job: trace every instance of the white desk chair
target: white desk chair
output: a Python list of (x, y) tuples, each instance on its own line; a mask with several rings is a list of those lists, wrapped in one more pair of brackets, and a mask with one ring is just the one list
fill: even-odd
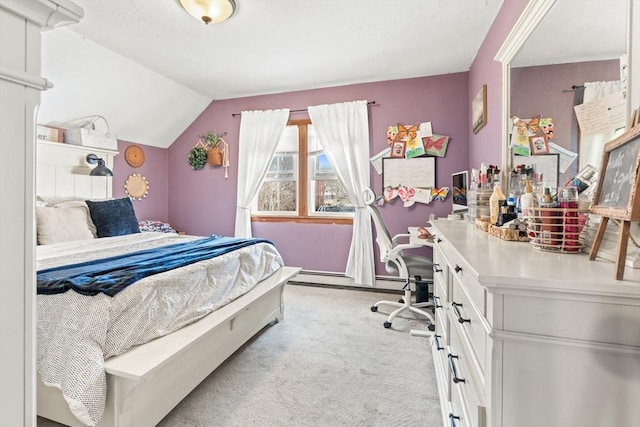
[(408, 310), (426, 317), (430, 321), (429, 330), (433, 330), (435, 322), (433, 315), (421, 308), (432, 307), (432, 302), (411, 303), (411, 281), (433, 285), (433, 264), (431, 259), (423, 256), (410, 256), (403, 254), (403, 250), (424, 247), (424, 245), (397, 242), (402, 238), (408, 239), (411, 234), (399, 234), (392, 237), (383, 222), (379, 211), (376, 206), (371, 203), (366, 206), (371, 215), (377, 233), (376, 240), (380, 254), (380, 261), (384, 263), (386, 271), (406, 280), (404, 287), (404, 298), (400, 302), (386, 301), (380, 301), (371, 306), (371, 311), (376, 312), (379, 305), (384, 304), (397, 307), (383, 324), (385, 328), (390, 328), (395, 317)]

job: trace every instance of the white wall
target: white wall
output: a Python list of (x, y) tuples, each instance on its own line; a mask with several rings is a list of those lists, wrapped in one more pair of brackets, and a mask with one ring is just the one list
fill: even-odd
[(102, 115), (107, 119), (110, 129), (119, 139), (154, 146), (166, 148), (185, 130), (210, 103), (212, 99), (197, 93), (121, 55), (75, 33), (70, 27), (42, 33), (42, 75), (55, 83), (54, 88), (42, 94), (42, 100), (37, 123), (67, 128), (78, 118), (90, 115)]

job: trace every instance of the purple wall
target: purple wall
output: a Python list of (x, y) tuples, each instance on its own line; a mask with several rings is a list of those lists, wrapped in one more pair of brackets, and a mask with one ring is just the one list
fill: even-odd
[(493, 59), (527, 4), (529, 0), (505, 0), (477, 54), (472, 64), (469, 75), (469, 84), (468, 103), (470, 103), (482, 87), (483, 84), (487, 84), (487, 123), (477, 134), (473, 134), (470, 124), (467, 124), (469, 135), (469, 168), (478, 168), (481, 163), (498, 165), (502, 165), (502, 115), (507, 114), (502, 111), (501, 99), (502, 87), (502, 75), (501, 64)]
[[(552, 117), (554, 121), (555, 135), (551, 141), (574, 152), (578, 152), (577, 137), (577, 124), (574, 119), (574, 91), (562, 92), (571, 89), (572, 85), (581, 85), (585, 82), (619, 80), (619, 61), (615, 60), (595, 61), (543, 66), (511, 68), (511, 116), (515, 116), (525, 119), (532, 118), (539, 114), (543, 117)], [(560, 179), (561, 184), (566, 182), (578, 172), (578, 164), (576, 160)]]
[[(339, 87), (218, 101), (214, 101), (183, 133), (169, 148), (166, 162), (170, 179), (167, 189), (168, 216), (174, 228), (198, 235), (219, 234), (234, 235), (239, 118), (231, 115), (246, 110), (261, 110), (281, 108), (303, 109), (310, 105), (326, 104), (364, 99), (378, 103), (370, 108), (371, 155), (377, 153), (386, 147), (386, 126), (398, 123), (410, 124), (419, 121), (432, 121), (434, 132), (452, 136), (446, 157), (436, 160), (436, 186), (451, 186), (451, 173), (478, 166), (482, 163), (501, 164), (501, 88), (502, 82), (501, 65), (493, 59), (505, 38), (527, 4), (527, 0), (505, 0), (468, 73), (464, 73)], [(253, 223), (254, 235), (271, 239), (276, 243), (287, 264), (310, 270), (344, 272), (352, 230), (352, 226), (286, 223)], [(231, 163), (229, 178), (224, 179), (224, 169), (207, 167), (200, 171), (192, 171), (185, 159), (199, 134), (208, 130), (227, 131), (226, 141), (230, 143)], [(393, 234), (405, 232), (407, 226), (424, 224), (429, 214), (444, 216), (451, 211), (450, 195), (445, 202), (435, 201), (428, 205), (417, 204), (407, 210), (398, 199), (381, 208), (385, 222)], [(475, 135), (470, 130), (469, 104), (484, 83), (488, 85), (488, 124)], [(381, 192), (381, 177), (371, 168), (372, 184), (377, 192)], [(292, 113), (291, 119), (305, 118), (307, 113)], [(377, 274), (385, 274), (383, 266), (377, 263)]]
[(138, 173), (146, 177), (149, 183), (149, 191), (147, 197), (141, 200), (132, 200), (136, 215), (139, 220), (152, 219), (167, 222), (169, 218), (168, 209), (168, 150), (166, 149), (138, 144), (145, 152), (145, 163), (138, 168), (131, 167), (126, 161), (124, 155), (125, 149), (133, 143), (126, 141), (118, 140), (118, 147), (119, 155), (115, 156), (114, 161), (113, 192), (113, 198), (119, 198), (126, 197), (124, 186), (125, 181), (130, 174)]
[[(244, 110), (260, 110), (280, 108), (303, 109), (310, 105), (342, 102), (363, 99), (374, 101), (379, 105), (370, 106), (370, 151), (372, 155), (386, 148), (386, 128), (399, 122), (409, 124), (420, 121), (431, 121), (434, 132), (451, 137), (446, 156), (436, 160), (436, 186), (451, 186), (451, 173), (468, 169), (468, 129), (469, 113), (467, 72), (447, 75), (354, 85), (220, 101), (214, 101), (172, 145), (169, 150), (169, 216), (174, 227), (196, 235), (218, 234), (233, 235), (235, 222), (238, 139), (240, 119), (231, 115)], [(352, 231), (351, 225), (329, 225), (286, 223), (253, 223), (253, 235), (273, 239), (287, 263), (309, 270), (344, 272)], [(224, 179), (224, 169), (207, 167), (200, 171), (192, 171), (185, 159), (199, 134), (208, 130), (227, 131), (225, 139), (231, 146), (229, 179)], [(404, 233), (408, 225), (425, 225), (429, 213), (443, 217), (451, 211), (451, 196), (445, 202), (435, 201), (428, 205), (417, 204), (410, 208), (404, 208), (399, 198), (382, 207), (382, 214), (391, 234)], [(381, 192), (381, 178), (371, 167), (372, 185), (377, 193)], [(291, 113), (291, 119), (307, 118), (306, 113)], [(378, 265), (377, 273), (384, 274), (383, 266)]]

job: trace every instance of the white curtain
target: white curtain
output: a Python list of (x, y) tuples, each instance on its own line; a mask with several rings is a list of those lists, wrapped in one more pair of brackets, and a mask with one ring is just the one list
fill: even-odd
[[(592, 135), (580, 136), (580, 147), (578, 160), (580, 169), (589, 164), (600, 169), (604, 145), (615, 137), (615, 128), (609, 131)], [(622, 90), (622, 86), (620, 81), (602, 81), (598, 82), (587, 82), (583, 84), (585, 85), (583, 103), (588, 103), (609, 96)]]
[(373, 287), (375, 279), (372, 232), (370, 215), (365, 206), (364, 193), (370, 184), (369, 163), (369, 131), (367, 101), (356, 101), (329, 105), (312, 106), (308, 107), (308, 112), (321, 144), (334, 167), (338, 177), (344, 186), (350, 200), (355, 207), (355, 213), (351, 244), (346, 268), (345, 275), (354, 279), (354, 283)]
[(250, 211), (250, 204), (257, 195), (263, 178), (266, 174), (276, 150), (278, 142), (286, 126), (289, 115), (289, 109), (257, 111), (242, 111), (239, 135), (238, 175), (237, 206), (236, 210), (235, 237), (252, 237)]

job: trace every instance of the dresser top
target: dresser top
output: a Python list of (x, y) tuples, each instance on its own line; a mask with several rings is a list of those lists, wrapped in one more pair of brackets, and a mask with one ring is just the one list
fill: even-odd
[(591, 262), (586, 253), (573, 254), (555, 253), (537, 250), (528, 242), (505, 241), (480, 230), (473, 225), (465, 221), (434, 220), (430, 229), (432, 233), (450, 243), (454, 251), (468, 263), (472, 270), (471, 274), (486, 288), (535, 289), (627, 297), (640, 299), (640, 270), (626, 267), (623, 280), (615, 280), (615, 263), (599, 258)]

